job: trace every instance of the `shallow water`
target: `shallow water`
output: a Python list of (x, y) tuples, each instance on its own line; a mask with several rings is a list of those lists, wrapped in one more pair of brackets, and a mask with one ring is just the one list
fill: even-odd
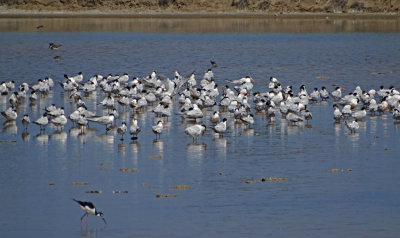
[[(16, 126), (4, 124), (0, 133), (0, 174), (2, 202), (0, 206), (0, 237), (11, 237), (208, 237), (397, 237), (400, 225), (399, 154), (400, 126), (394, 123), (390, 114), (365, 118), (358, 133), (350, 134), (343, 124), (334, 124), (332, 117), (332, 101), (308, 105), (314, 119), (308, 125), (290, 126), (278, 116), (274, 124), (270, 124), (260, 115), (256, 115), (256, 123), (249, 129), (229, 119), (229, 130), (223, 138), (219, 138), (209, 129), (196, 145), (184, 132), (187, 125), (178, 114), (171, 117), (159, 141), (155, 141), (150, 127), (157, 122), (150, 108), (137, 116), (142, 130), (137, 143), (132, 143), (127, 136), (124, 142), (114, 130), (106, 134), (103, 126), (91, 124), (91, 128), (84, 136), (75, 130), (70, 121), (62, 132), (50, 127), (41, 135), (36, 125), (30, 125), (25, 134), (19, 118)], [(327, 86), (330, 91), (338, 84), (350, 92), (359, 84), (363, 89), (377, 88), (381, 85), (400, 87), (400, 34), (374, 32), (345, 34), (296, 32), (288, 33), (206, 33), (145, 33), (136, 31), (100, 32), (2, 32), (0, 39), (0, 81), (14, 80), (18, 86), (23, 81), (32, 83), (49, 75), (56, 81), (62, 81), (65, 73), (73, 75), (82, 70), (85, 81), (93, 74), (121, 74), (125, 72), (142, 77), (154, 70), (171, 78), (175, 69), (185, 74), (195, 70), (198, 81), (210, 66), (209, 59), (215, 60), (220, 67), (213, 69), (217, 82), (221, 85), (227, 84), (226, 79), (235, 79), (248, 75), (254, 77), (256, 91), (266, 91), (269, 76), (275, 76), (285, 85), (293, 85), (295, 91), (304, 83), (310, 93), (313, 87)], [(33, 120), (40, 116), (44, 107), (53, 103), (64, 108), (68, 115), (75, 107), (57, 84), (52, 93), (39, 99), (36, 105), (23, 104), (18, 109), (19, 116), (28, 113)], [(104, 226), (100, 218), (89, 216), (89, 226), (80, 226), (79, 219), (83, 212), (70, 198), (92, 201), (100, 211), (104, 212), (108, 225)], [(103, 110), (95, 105), (105, 96), (99, 91), (85, 100), (90, 110), (102, 114)], [(284, 177), (286, 181), (245, 183), (263, 177)], [(47, 50), (49, 42), (62, 43), (62, 47), (56, 51)], [(0, 111), (8, 107), (8, 97), (0, 96)], [(132, 115), (131, 111), (121, 112), (118, 125)], [(170, 189), (175, 185), (189, 185), (187, 190)], [(121, 173), (120, 168), (137, 169), (135, 173)], [(157, 198), (155, 194), (170, 194), (178, 197)], [(88, 185), (73, 186), (72, 182), (88, 182)], [(87, 194), (91, 190), (100, 190), (101, 194)], [(52, 59), (55, 55), (63, 57), (59, 62)], [(112, 193), (115, 189), (129, 193)], [(328, 172), (335, 167), (339, 172)]]

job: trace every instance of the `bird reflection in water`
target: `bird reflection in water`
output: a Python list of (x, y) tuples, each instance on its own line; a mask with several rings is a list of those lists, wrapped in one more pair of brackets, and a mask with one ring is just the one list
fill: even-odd
[(75, 127), (71, 127), (69, 130), (70, 136), (73, 138), (77, 138), (78, 136), (81, 132), (81, 128), (78, 127), (80, 126), (73, 126)]
[(287, 127), (287, 131), (288, 135), (295, 135), (299, 133), (300, 131), (300, 126), (296, 124), (292, 125), (288, 125)]
[(36, 112), (37, 108), (38, 108), (36, 103), (32, 102), (29, 104), (29, 107), (32, 112)]
[(17, 133), (18, 129), (15, 121), (7, 121), (3, 124), (3, 128), (2, 133), (8, 133), (13, 135), (17, 135)]
[(364, 121), (358, 121), (359, 126), (359, 130), (362, 131), (366, 131), (367, 127), (367, 123)]
[(154, 139), (153, 141), (153, 145), (156, 150), (161, 154), (163, 152), (164, 148), (164, 142), (160, 139)]
[(22, 137), (22, 141), (27, 143), (28, 142), (30, 141), (30, 135), (28, 131), (24, 131), (21, 136)]
[(347, 138), (352, 142), (354, 143), (352, 144), (354, 148), (358, 148), (359, 147), (359, 143), (360, 135), (357, 131), (356, 133), (351, 133), (346, 135)]
[(254, 136), (254, 129), (252, 128), (244, 128), (242, 131), (241, 135), (250, 136)]
[(35, 136), (37, 142), (41, 145), (47, 145), (48, 143), (49, 136), (46, 134), (40, 133)]
[(205, 143), (200, 144), (198, 143), (190, 143), (185, 147), (187, 147), (188, 159), (191, 160), (199, 160), (199, 161), (204, 158), (204, 151), (206, 150), (207, 146)]
[(84, 133), (79, 133), (77, 137), (78, 140), (83, 144), (85, 144), (89, 137), (90, 138), (91, 138), (95, 136), (96, 130), (97, 129), (91, 128), (87, 128)]
[(333, 123), (335, 136), (340, 136), (341, 129), (341, 125), (339, 121), (339, 123), (337, 122), (335, 122)]
[(226, 138), (214, 138), (214, 140), (213, 140), (218, 152), (220, 158), (222, 158), (226, 159), (227, 146), (227, 142)]
[(99, 229), (88, 229), (88, 226), (84, 226), (87, 228), (83, 228), (81, 225), (81, 237), (84, 238), (99, 237), (102, 232), (104, 232), (106, 225), (102, 225), (104, 226)]
[(123, 155), (127, 154), (126, 153), (126, 144), (124, 143), (119, 143), (118, 146), (118, 152), (122, 154)]
[(138, 141), (134, 141), (129, 144), (130, 151), (131, 149), (131, 154), (130, 158), (132, 159), (133, 165), (137, 166), (138, 162), (138, 152), (140, 147), (140, 143)]
[(61, 131), (57, 130), (55, 131), (50, 135), (50, 139), (58, 142), (64, 145), (66, 144), (67, 138), (68, 136), (66, 132), (65, 131)]
[(101, 134), (103, 135), (98, 135), (97, 138), (99, 141), (107, 145), (112, 146), (113, 146), (115, 137), (113, 134)]
[(119, 116), (120, 120), (127, 122), (132, 120), (128, 119), (130, 118), (129, 111), (122, 111)]
[(192, 153), (201, 152), (201, 153), (204, 152), (206, 150), (207, 146), (205, 143), (200, 143), (202, 144), (196, 143), (189, 143), (188, 145), (187, 143), (187, 148), (189, 152), (194, 152)]
[(138, 141), (134, 141), (129, 144), (129, 145), (132, 153), (137, 154), (139, 150), (140, 146), (140, 143)]

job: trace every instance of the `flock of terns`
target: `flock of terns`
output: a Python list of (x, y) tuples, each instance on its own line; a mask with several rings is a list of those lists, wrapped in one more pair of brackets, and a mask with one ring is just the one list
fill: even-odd
[[(344, 122), (351, 133), (355, 133), (359, 128), (358, 122), (368, 115), (391, 113), (395, 121), (400, 121), (400, 94), (394, 87), (374, 89), (365, 92), (358, 86), (352, 91), (344, 95), (343, 88), (337, 87), (332, 91), (328, 91), (325, 87), (315, 88), (309, 92), (304, 84), (295, 91), (292, 86), (284, 86), (274, 77), (270, 77), (267, 92), (262, 92), (254, 90), (254, 79), (248, 76), (238, 79), (226, 81), (226, 85), (220, 87), (215, 81), (212, 69), (208, 69), (200, 80), (196, 79), (195, 72), (191, 73), (187, 76), (183, 76), (176, 70), (172, 79), (158, 74), (154, 70), (150, 75), (140, 78), (132, 76), (126, 73), (122, 75), (95, 75), (85, 80), (82, 71), (74, 76), (65, 75), (63, 80), (58, 81), (57, 86), (51, 78), (40, 79), (31, 85), (25, 82), (16, 87), (13, 81), (0, 83), (0, 94), (8, 98), (8, 108), (1, 113), (8, 124), (20, 119), (25, 131), (30, 124), (38, 125), (42, 133), (50, 123), (61, 131), (69, 121), (84, 134), (90, 123), (97, 123), (105, 126), (106, 132), (115, 129), (123, 141), (125, 134), (130, 133), (132, 141), (138, 139), (141, 130), (134, 113), (129, 124), (123, 121), (120, 125), (116, 125), (116, 121), (119, 116), (119, 112), (129, 110), (139, 113), (147, 112), (146, 108), (150, 105), (154, 107), (152, 111), (158, 122), (151, 128), (157, 140), (161, 137), (165, 123), (173, 112), (173, 104), (179, 102), (179, 113), (185, 120), (192, 121), (191, 125), (186, 128), (185, 133), (192, 138), (194, 143), (209, 128), (222, 137), (227, 129), (227, 121), (232, 119), (249, 127), (254, 123), (253, 113), (262, 114), (272, 123), (277, 115), (287, 120), (290, 125), (305, 123), (312, 119), (312, 114), (307, 107), (310, 103), (333, 100), (333, 120), (337, 123)], [(45, 106), (43, 116), (33, 119), (27, 114), (18, 116), (17, 107), (28, 100), (33, 104), (41, 95), (46, 95), (56, 86), (61, 87), (73, 101), (75, 110), (66, 114), (63, 107), (58, 107), (54, 104)], [(85, 97), (100, 90), (104, 96), (96, 105), (104, 108), (104, 115), (97, 115), (86, 107)], [(209, 121), (205, 122), (205, 109), (214, 111)], [(229, 116), (224, 118), (220, 117), (222, 112)], [(217, 67), (216, 63), (212, 62), (212, 67)]]
[[(292, 86), (284, 86), (274, 77), (270, 77), (267, 92), (262, 92), (254, 90), (254, 79), (248, 76), (234, 80), (229, 80), (226, 85), (219, 87), (215, 81), (213, 71), (209, 68), (200, 80), (196, 79), (194, 72), (185, 77), (176, 70), (172, 79), (158, 74), (154, 71), (148, 76), (142, 78), (134, 77), (126, 73), (122, 75), (95, 75), (85, 80), (81, 72), (74, 76), (64, 75), (64, 79), (57, 84), (73, 102), (73, 111), (66, 114), (63, 107), (59, 107), (55, 104), (47, 105), (43, 109), (44, 113), (38, 118), (31, 119), (28, 114), (18, 115), (18, 106), (29, 101), (32, 105), (41, 97), (46, 97), (56, 85), (51, 78), (40, 79), (31, 85), (25, 82), (16, 87), (13, 81), (0, 83), (0, 97), (8, 97), (7, 109), (1, 113), (7, 123), (14, 123), (20, 119), (25, 131), (32, 124), (39, 126), (41, 134), (49, 124), (53, 124), (60, 132), (69, 121), (84, 134), (91, 123), (97, 123), (105, 126), (106, 133), (111, 130), (116, 130), (123, 141), (125, 134), (129, 133), (132, 140), (137, 140), (141, 131), (136, 115), (148, 112), (147, 107), (151, 105), (154, 116), (159, 121), (151, 128), (157, 140), (162, 136), (164, 125), (174, 111), (174, 104), (179, 104), (178, 115), (191, 122), (184, 132), (197, 143), (197, 138), (205, 134), (206, 128), (210, 128), (221, 137), (228, 130), (227, 121), (232, 120), (250, 127), (255, 123), (253, 114), (262, 114), (268, 119), (270, 123), (274, 123), (275, 117), (279, 116), (287, 120), (289, 125), (297, 125), (307, 123), (312, 119), (312, 114), (308, 109), (308, 104), (324, 101), (333, 101), (333, 122), (338, 123), (344, 123), (351, 133), (355, 133), (359, 128), (359, 122), (369, 115), (391, 114), (395, 123), (400, 121), (400, 93), (393, 87), (386, 88), (382, 86), (377, 90), (364, 91), (358, 86), (347, 94), (343, 94), (343, 88), (337, 87), (332, 91), (328, 91), (326, 87), (316, 88), (309, 92), (304, 84), (295, 92)], [(104, 96), (96, 104), (103, 108), (104, 115), (97, 115), (86, 107), (85, 98), (95, 92), (99, 93)], [(101, 217), (106, 224), (103, 213), (99, 212), (91, 202), (74, 200), (85, 212), (81, 218), (81, 225), (85, 216), (92, 215)], [(120, 125), (115, 125), (121, 111), (129, 110), (134, 112), (128, 125), (124, 120)], [(214, 111), (209, 119), (205, 117), (205, 110)], [(222, 113), (228, 117), (221, 117)], [(217, 67), (214, 61), (213, 67)]]

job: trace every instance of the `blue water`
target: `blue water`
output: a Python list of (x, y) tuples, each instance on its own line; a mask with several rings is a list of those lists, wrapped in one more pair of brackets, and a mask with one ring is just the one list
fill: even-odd
[[(188, 124), (178, 115), (172, 115), (159, 141), (155, 142), (151, 127), (156, 121), (150, 107), (137, 117), (142, 131), (137, 142), (121, 141), (115, 130), (105, 134), (104, 127), (93, 123), (87, 135), (80, 135), (69, 122), (61, 133), (50, 127), (41, 135), (37, 125), (30, 125), (25, 134), (19, 118), (16, 127), (3, 126), (0, 136), (0, 198), (0, 237), (286, 237), (398, 237), (400, 223), (400, 201), (399, 124), (394, 124), (390, 113), (364, 119), (358, 132), (352, 135), (343, 124), (333, 124), (332, 101), (308, 105), (313, 117), (310, 125), (290, 126), (278, 116), (274, 124), (270, 124), (260, 115), (255, 115), (256, 122), (250, 130), (230, 119), (228, 133), (222, 138), (216, 137), (210, 128), (196, 145), (184, 132)], [(210, 66), (209, 60), (215, 60), (220, 67), (213, 69), (218, 85), (228, 84), (227, 79), (236, 79), (248, 75), (255, 79), (255, 91), (266, 92), (269, 76), (275, 76), (285, 85), (292, 85), (296, 91), (304, 83), (310, 93), (314, 87), (326, 86), (331, 91), (338, 85), (350, 92), (358, 85), (367, 90), (382, 85), (400, 87), (400, 33), (261, 33), (257, 34), (214, 33), (210, 34), (186, 33), (94, 32), (36, 33), (6, 32), (0, 36), (0, 81), (14, 80), (17, 86), (22, 82), (34, 83), (38, 79), (48, 76), (54, 79), (56, 86), (48, 96), (40, 98), (35, 105), (23, 104), (18, 109), (19, 116), (28, 113), (34, 120), (41, 115), (44, 107), (53, 103), (64, 108), (68, 116), (76, 107), (57, 83), (63, 81), (63, 74), (73, 75), (82, 70), (85, 81), (93, 74), (122, 74), (126, 72), (139, 77), (146, 76), (154, 70), (171, 78), (175, 69), (186, 75), (195, 69), (198, 81)], [(71, 198), (91, 201), (104, 213), (108, 224), (104, 225), (100, 218), (89, 216), (89, 227), (80, 225), (80, 217), (83, 213)], [(85, 100), (90, 110), (102, 114), (103, 110), (95, 105), (105, 96), (99, 91)], [(248, 183), (244, 181), (283, 176), (286, 181)], [(5, 110), (9, 105), (7, 96), (0, 96), (0, 111)], [(62, 43), (62, 47), (56, 51), (47, 50), (49, 42)], [(132, 115), (131, 111), (121, 112), (118, 125)], [(121, 173), (120, 168), (137, 169), (136, 173)], [(189, 185), (187, 190), (170, 189), (175, 185)], [(156, 194), (170, 194), (178, 197), (157, 198)], [(74, 186), (72, 182), (88, 182), (88, 185)], [(100, 190), (100, 194), (87, 194), (88, 190)], [(114, 190), (127, 190), (129, 193), (113, 193)], [(63, 57), (59, 62), (52, 59), (55, 55)], [(336, 167), (339, 172), (328, 172)], [(207, 111), (207, 119), (213, 111)]]

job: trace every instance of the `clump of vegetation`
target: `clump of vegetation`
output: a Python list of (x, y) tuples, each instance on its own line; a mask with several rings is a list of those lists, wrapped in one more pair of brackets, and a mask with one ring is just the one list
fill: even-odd
[(257, 6), (259, 10), (264, 10), (264, 11), (269, 9), (270, 5), (271, 5), (269, 1), (262, 1), (264, 2), (260, 2)]
[(248, 8), (249, 7), (249, 3), (248, 0), (233, 0), (231, 4), (231, 6), (236, 7), (240, 10), (243, 10)]
[(353, 9), (357, 11), (361, 11), (364, 10), (365, 6), (364, 8), (364, 3), (356, 2), (354, 2), (350, 7), (350, 9)]
[(177, 4), (176, 0), (158, 0), (158, 6), (163, 8), (167, 8), (172, 6), (176, 6)]

